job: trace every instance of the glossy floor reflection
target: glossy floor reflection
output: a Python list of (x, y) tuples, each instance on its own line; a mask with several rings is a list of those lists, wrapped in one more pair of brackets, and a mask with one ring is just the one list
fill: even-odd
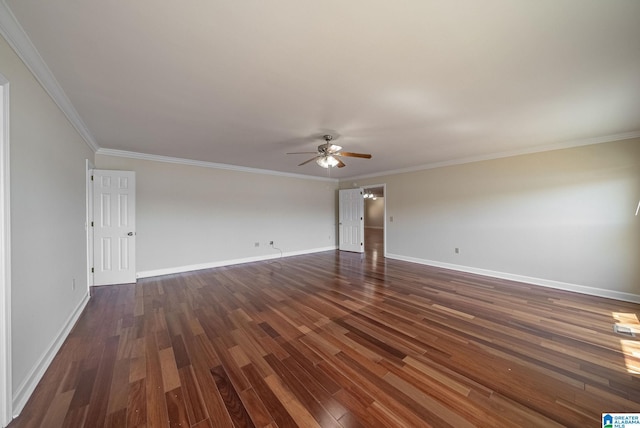
[(89, 304), (18, 419), (9, 427), (195, 427), (428, 427), (599, 426), (602, 412), (638, 412), (640, 377), (627, 369), (639, 365), (634, 349), (612, 331), (612, 314), (624, 314), (624, 321), (640, 314), (640, 305), (382, 258), (382, 230), (368, 235), (365, 254), (331, 251), (138, 280), (137, 284), (97, 287)]

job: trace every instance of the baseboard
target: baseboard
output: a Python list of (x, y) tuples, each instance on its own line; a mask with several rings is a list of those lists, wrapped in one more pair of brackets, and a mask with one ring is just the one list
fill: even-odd
[(546, 287), (601, 297), (608, 298), (635, 303), (640, 303), (640, 295), (618, 291), (604, 289), (575, 284), (545, 279), (484, 269), (423, 259), (388, 253), (384, 256), (388, 258), (442, 268), (481, 275), (495, 278), (504, 279)]
[(89, 301), (89, 294), (87, 293), (69, 317), (56, 337), (22, 383), (19, 385), (13, 398), (13, 416), (15, 419), (19, 415), (38, 384), (71, 331)]
[(213, 268), (233, 265), (247, 263), (277, 259), (283, 257), (288, 257), (327, 251), (336, 250), (336, 246), (325, 247), (305, 250), (288, 252), (282, 253), (259, 256), (238, 259), (234, 259), (182, 266), (145, 271), (141, 271), (136, 274), (136, 278), (145, 278), (166, 275)]

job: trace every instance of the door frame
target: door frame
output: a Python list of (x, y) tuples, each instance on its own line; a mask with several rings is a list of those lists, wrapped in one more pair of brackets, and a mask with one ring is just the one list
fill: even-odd
[(10, 234), (11, 230), (10, 213), (10, 183), (9, 116), (9, 82), (4, 76), (0, 74), (0, 159), (0, 217), (0, 250), (3, 254), (0, 258), (0, 308), (1, 312), (0, 319), (0, 426), (4, 427), (11, 421), (13, 414), (11, 347), (11, 239)]

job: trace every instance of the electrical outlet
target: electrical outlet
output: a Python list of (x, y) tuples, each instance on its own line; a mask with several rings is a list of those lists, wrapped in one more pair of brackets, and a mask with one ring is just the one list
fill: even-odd
[(459, 254), (460, 252), (459, 248), (457, 246), (454, 250), (455, 254)]
[(390, 222), (393, 222), (394, 221), (394, 217), (392, 216), (390, 216)]
[(254, 245), (254, 247), (259, 247), (260, 245), (260, 243), (259, 242), (255, 242)]
[(274, 245), (274, 241), (270, 241), (269, 244), (269, 245), (273, 246)]

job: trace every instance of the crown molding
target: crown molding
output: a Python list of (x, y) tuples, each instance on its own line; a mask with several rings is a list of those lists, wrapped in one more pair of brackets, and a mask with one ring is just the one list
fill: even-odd
[(278, 176), (283, 177), (338, 183), (340, 179), (334, 178), (329, 178), (321, 177), (262, 169), (226, 164), (195, 160), (134, 152), (120, 150), (99, 148), (96, 152), (96, 155), (103, 155), (127, 158), (151, 161), (194, 166), (206, 168), (227, 170), (239, 172)]
[(98, 145), (64, 91), (15, 17), (11, 10), (7, 5), (5, 0), (0, 0), (0, 33), (11, 47), (21, 59), (37, 80), (65, 115), (86, 143), (94, 152), (98, 150)]
[(348, 180), (372, 178), (407, 173), (443, 167), (452, 166), (470, 163), (504, 158), (544, 152), (578, 147), (618, 141), (636, 138), (640, 138), (640, 131), (636, 131), (625, 133), (568, 141), (530, 148), (499, 152), (491, 154), (478, 156), (461, 158), (448, 161), (438, 162), (400, 169), (390, 170), (377, 173), (367, 174), (342, 178), (340, 180)]
[(576, 147), (590, 145), (640, 137), (640, 131), (568, 141), (531, 148), (500, 152), (487, 155), (468, 157), (441, 162), (432, 163), (411, 167), (332, 179), (305, 175), (206, 162), (193, 161), (186, 159), (147, 155), (131, 152), (101, 149), (49, 68), (46, 64), (4, 0), (0, 0), (0, 33), (25, 64), (45, 90), (62, 111), (86, 143), (94, 152), (116, 156), (130, 157), (174, 163), (179, 163), (214, 168), (309, 179), (314, 179), (333, 182), (347, 180), (372, 178), (469, 163)]

